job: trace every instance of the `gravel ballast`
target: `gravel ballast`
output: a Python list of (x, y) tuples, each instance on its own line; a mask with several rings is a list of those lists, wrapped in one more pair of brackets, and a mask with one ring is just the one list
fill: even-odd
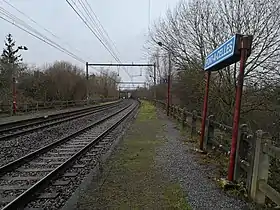
[(125, 106), (125, 104), (120, 104), (119, 106), (106, 110), (99, 112), (73, 120), (64, 122), (55, 126), (37, 131), (33, 133), (28, 134), (6, 141), (1, 142), (0, 161), (0, 167), (10, 162), (42, 147), (72, 133), (76, 130), (80, 129), (84, 127), (88, 124), (103, 117), (112, 113), (120, 108)]
[(114, 101), (110, 102), (100, 103), (93, 105), (86, 105), (73, 107), (63, 108), (59, 108), (47, 110), (41, 110), (25, 113), (17, 113), (17, 115), (9, 116), (1, 116), (0, 114), (0, 126), (5, 124), (8, 123), (35, 118), (40, 117), (46, 116), (54, 114), (64, 113), (73, 111), (80, 110), (87, 108), (98, 106), (104, 104), (110, 103), (114, 103)]
[[(58, 165), (62, 163), (56, 164), (52, 161), (52, 154), (53, 152), (55, 157), (59, 152), (61, 157), (68, 156), (68, 158), (73, 157), (78, 158), (73, 165), (73, 169), (81, 169), (78, 174), (74, 175), (74, 177), (79, 176), (78, 181), (81, 181), (85, 171), (84, 169), (88, 168), (87, 165), (92, 161), (94, 166), (99, 158), (94, 160), (91, 155), (89, 157), (83, 158), (82, 156), (76, 155), (74, 151), (76, 149), (72, 147), (71, 151), (68, 149), (66, 150), (70, 152), (62, 152), (65, 146), (78, 145), (81, 143), (87, 145), (91, 142), (96, 144), (92, 144), (93, 148), (87, 148), (93, 151), (85, 151), (96, 156), (99, 153), (104, 153), (105, 149), (109, 148), (113, 140), (122, 133), (120, 129), (124, 126), (128, 119), (127, 118), (116, 128), (103, 139), (99, 142), (95, 142), (97, 141), (96, 137), (103, 133), (105, 128), (107, 129), (115, 124), (122, 117), (129, 112), (135, 108), (135, 106), (129, 106), (128, 109), (122, 110), (117, 112), (117, 114), (91, 129), (63, 143), (49, 151), (44, 155), (49, 158), (42, 159), (42, 156), (38, 156), (31, 161), (17, 168), (11, 176), (16, 177), (20, 176), (23, 177), (29, 177), (28, 170), (26, 174), (26, 169), (36, 169), (31, 171), (37, 171), (38, 168), (36, 163), (46, 162), (42, 168), (46, 168), (45, 173), (41, 178), (50, 172), (49, 168), (55, 168), (51, 166)], [(58, 192), (60, 194), (51, 196), (57, 196), (58, 201), (52, 200), (49, 204), (45, 204), (47, 200), (56, 199), (56, 197), (46, 198), (39, 198), (40, 202), (36, 205), (30, 207), (39, 207), (43, 209), (57, 209), (62, 206), (62, 205), (71, 194), (72, 192), (71, 187), (75, 186), (69, 177), (61, 177), (59, 181), (65, 181), (57, 184), (53, 183), (55, 186), (49, 185), (48, 188), (47, 193), (54, 193)], [(17, 192), (18, 188), (12, 190), (11, 194), (18, 196)], [(24, 185), (25, 179), (18, 185)], [(0, 197), (7, 197), (6, 194), (1, 196), (0, 193)], [(4, 182), (6, 183), (1, 183), (5, 186), (8, 183)], [(41, 168), (41, 165), (38, 166)]]
[(187, 196), (187, 200), (192, 209), (211, 209), (215, 210), (222, 209), (248, 209), (246, 202), (237, 199), (229, 196), (218, 187), (214, 181), (208, 178), (212, 175), (211, 166), (207, 167), (200, 165), (195, 157), (195, 154), (190, 145), (189, 146), (183, 143), (180, 131), (176, 129), (176, 124), (167, 119), (163, 113), (157, 113), (164, 126), (164, 130), (163, 135), (166, 141), (161, 146), (157, 148), (156, 162), (163, 174), (173, 182), (179, 183), (181, 187)]

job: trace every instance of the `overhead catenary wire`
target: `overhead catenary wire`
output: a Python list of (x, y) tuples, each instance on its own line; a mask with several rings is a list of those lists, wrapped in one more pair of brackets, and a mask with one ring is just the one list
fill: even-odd
[(87, 2), (89, 1), (85, 0), (86, 3), (90, 10), (90, 11), (94, 16), (98, 23), (101, 27), (101, 28), (104, 32), (107, 37), (114, 47), (117, 52), (118, 54), (119, 52), (117, 48), (116, 45), (112, 39), (110, 37), (108, 33), (103, 26), (96, 14), (89, 3)]
[[(20, 19), (11, 13), (4, 9), (5, 8), (0, 7), (0, 14), (1, 14), (6, 17), (4, 17), (0, 16), (0, 20), (1, 19), (13, 25), (19, 29), (27, 33), (37, 39), (52, 47), (53, 47), (63, 53), (68, 55), (69, 56), (82, 63), (85, 64), (86, 61), (82, 58), (66, 49), (59, 44), (55, 42), (29, 25), (24, 21)], [(102, 71), (97, 69), (101, 74), (105, 74)], [(31, 20), (36, 21), (29, 17), (28, 19)], [(110, 79), (111, 79), (116, 82), (117, 81), (110, 77)], [(18, 12), (22, 12), (21, 11), (17, 9)], [(46, 29), (46, 30), (50, 31), (47, 29)]]
[[(11, 24), (25, 32), (39, 40), (51, 46), (65, 54), (66, 54), (78, 61), (82, 63), (86, 63), (85, 62), (83, 59), (67, 50), (56, 43), (55, 43), (52, 41), (47, 39), (46, 41), (44, 38), (44, 36), (42, 36), (35, 30), (34, 29), (32, 33), (30, 30), (24, 28), (29, 28), (28, 27), (28, 25), (24, 27), (25, 26), (19, 26), (23, 24), (19, 24), (15, 23), (18, 22), (13, 17), (6, 14), (2, 11), (0, 11), (0, 15), (1, 14), (7, 17), (0, 16), (1, 19)], [(4, 9), (2, 8), (0, 8), (0, 10)], [(10, 20), (6, 19), (9, 18)]]
[[(20, 27), (15, 23), (17, 22), (24, 27), (33, 32), (34, 33), (31, 33), (29, 32), (30, 35), (34, 34), (33, 35), (37, 34), (38, 36), (34, 38), (36, 38), (40, 37), (47, 40), (45, 40), (39, 39), (42, 41), (43, 41), (48, 44), (51, 43), (54, 48), (53, 44), (54, 45), (63, 50), (61, 51), (69, 55), (71, 54), (74, 59), (75, 56), (75, 59), (83, 63), (85, 63), (85, 60), (74, 54), (60, 45), (56, 43), (46, 36), (39, 32), (31, 26), (29, 25), (25, 22), (1, 7), (0, 10), (2, 10), (1, 14), (12, 20), (13, 21), (8, 21), (10, 23), (21, 29), (23, 28), (21, 27)], [(3, 1), (21, 14), (23, 15), (38, 26), (42, 28), (47, 32), (49, 33), (54, 37), (61, 40), (62, 39), (49, 30), (42, 26), (33, 19), (23, 12), (18, 9), (10, 3), (5, 0), (3, 0)], [(5, 21), (7, 21), (8, 20), (6, 18)], [(23, 30), (26, 32), (27, 32), (27, 30)], [(80, 50), (76, 49), (74, 49), (78, 51)]]
[(148, 32), (150, 36), (150, 27), (151, 13), (151, 0), (148, 0)]
[(69, 5), (79, 17), (84, 23), (86, 26), (94, 35), (105, 48), (116, 61), (119, 62), (118, 58), (114, 55), (106, 45), (100, 38), (97, 34), (82, 16), (78, 11), (78, 10), (74, 8), (74, 6), (68, 1), (70, 0), (66, 0), (66, 1)]
[[(101, 39), (98, 35), (98, 33), (95, 28), (91, 27), (91, 26), (90, 22), (89, 24), (87, 23), (88, 19), (82, 12), (81, 10), (76, 3), (76, 2), (73, 1), (73, 5), (67, 0), (66, 0), (67, 2), (79, 17), (86, 25), (89, 30), (90, 28), (90, 31), (94, 34), (96, 38), (98, 38), (102, 44), (106, 49), (113, 57), (116, 61), (120, 63), (120, 60), (118, 60), (117, 56), (115, 56)], [(103, 71), (99, 71), (100, 73)]]
[(55, 34), (51, 31), (40, 24), (32, 18), (25, 13), (20, 10), (12, 4), (6, 0), (3, 0), (4, 4), (5, 3), (18, 12), (29, 20), (36, 25), (41, 28), (46, 32), (53, 36), (55, 38), (61, 41), (62, 43), (66, 45), (73, 50), (75, 50), (76, 52), (83, 53), (80, 50), (74, 47), (73, 47), (68, 43), (63, 41), (62, 38)]
[[(86, 15), (84, 15), (83, 13), (75, 2), (73, 0), (73, 3), (77, 8), (81, 14), (85, 19), (85, 20), (89, 20), (89, 23), (100, 37), (100, 39), (102, 39), (108, 47), (114, 54), (117, 59), (117, 61), (118, 63), (122, 63), (120, 59), (119, 59), (112, 46), (113, 46), (114, 46), (117, 52), (119, 52), (118, 51), (115, 44), (114, 43), (111, 39), (107, 32), (100, 21), (90, 5), (87, 0), (85, 0), (85, 1), (87, 5), (84, 4), (83, 1), (79, 0), (78, 1), (83, 9), (85, 11)], [(126, 69), (124, 69), (125, 71), (131, 79), (131, 76)], [(85, 16), (88, 15), (89, 19)], [(86, 8), (88, 7), (90, 10), (90, 11)], [(92, 15), (93, 13), (94, 17)], [(106, 37), (107, 35), (107, 39)], [(112, 45), (111, 44), (112, 42)]]
[[(72, 3), (68, 0), (65, 1), (68, 3), (68, 4), (75, 12), (87, 27), (101, 43), (105, 48), (112, 56), (118, 63), (122, 63), (121, 61), (113, 50), (113, 49), (110, 44), (107, 40), (101, 29), (99, 27), (97, 23), (99, 21), (99, 22), (104, 30), (105, 31), (104, 27), (102, 25), (98, 19), (96, 22), (93, 17), (89, 11), (86, 7), (86, 5), (79, 0), (78, 1), (81, 5), (81, 6), (85, 11), (86, 15), (84, 15), (80, 8), (78, 6), (73, 0), (71, 1)], [(131, 78), (131, 75), (125, 70), (129, 77)], [(90, 10), (93, 11), (91, 7), (90, 8)], [(90, 6), (88, 2), (86, 3)], [(95, 13), (94, 12), (96, 18), (97, 17)], [(87, 15), (89, 18), (89, 19), (86, 17)], [(108, 36), (108, 34), (106, 31), (105, 34), (106, 32)], [(92, 25), (91, 23), (92, 21)]]
[[(83, 10), (84, 10), (86, 14), (89, 18), (89, 19), (83, 15), (81, 10), (79, 10), (80, 12), (83, 16), (89, 23), (94, 30), (95, 28), (95, 30), (98, 35), (104, 42), (108, 47), (113, 54), (114, 52), (114, 56), (115, 55), (119, 62), (121, 62), (116, 53), (115, 53), (113, 48), (110, 42), (111, 41), (107, 39), (104, 33), (95, 19), (92, 15), (90, 11), (89, 11), (87, 7), (88, 7), (82, 0), (78, 0), (78, 2), (81, 6)], [(73, 2), (76, 6), (75, 2)], [(85, 1), (88, 3), (86, 0)], [(88, 5), (90, 6), (89, 3)]]

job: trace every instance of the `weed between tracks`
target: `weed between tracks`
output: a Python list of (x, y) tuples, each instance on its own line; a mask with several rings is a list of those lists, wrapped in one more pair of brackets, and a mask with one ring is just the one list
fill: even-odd
[(172, 184), (163, 179), (156, 167), (154, 159), (156, 154), (155, 149), (163, 143), (163, 140), (158, 138), (157, 134), (162, 132), (162, 126), (160, 122), (157, 118), (155, 108), (147, 102), (143, 102), (138, 116), (136, 121), (121, 144), (118, 150), (113, 156), (106, 166), (98, 189), (88, 191), (86, 195), (80, 200), (79, 209), (189, 209), (183, 192), (178, 184)]

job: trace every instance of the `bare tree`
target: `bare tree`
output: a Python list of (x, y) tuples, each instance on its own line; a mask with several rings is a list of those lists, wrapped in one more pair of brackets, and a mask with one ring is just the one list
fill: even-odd
[[(173, 69), (179, 68), (188, 71), (192, 71), (203, 72), (203, 66), (206, 55), (233, 35), (237, 33), (244, 34), (250, 34), (254, 36), (251, 55), (248, 59), (246, 68), (245, 77), (244, 99), (243, 101), (242, 112), (245, 116), (254, 111), (264, 112), (276, 109), (268, 101), (271, 96), (271, 91), (279, 81), (279, 66), (280, 35), (279, 31), (280, 27), (280, 2), (276, 0), (198, 0), (181, 1), (173, 11), (167, 11), (166, 17), (159, 20), (155, 25), (150, 39), (148, 43), (148, 47), (156, 52), (157, 41), (160, 41), (164, 43), (163, 49), (166, 53), (171, 52), (172, 56)], [(225, 121), (230, 122), (232, 118), (232, 114), (234, 103), (236, 83), (238, 72), (238, 63), (212, 74), (210, 100), (210, 109), (221, 119)], [(187, 77), (180, 77), (181, 83), (185, 85), (187, 90), (195, 90), (198, 82), (186, 83)], [(179, 84), (174, 94), (176, 97), (183, 98), (179, 90), (183, 90)], [(198, 88), (197, 101), (201, 101), (201, 96), (203, 96), (203, 88)], [(190, 77), (203, 81), (201, 76), (196, 77), (195, 74), (185, 73)], [(185, 99), (189, 97), (191, 98), (194, 96), (185, 96)], [(193, 101), (192, 98), (187, 101)]]

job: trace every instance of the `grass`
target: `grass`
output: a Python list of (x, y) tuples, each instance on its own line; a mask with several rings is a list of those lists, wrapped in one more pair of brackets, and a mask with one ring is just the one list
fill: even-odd
[(121, 144), (118, 150), (105, 167), (102, 177), (99, 188), (91, 191), (81, 200), (79, 209), (179, 209), (191, 209), (186, 201), (186, 196), (181, 189), (179, 184), (171, 183), (163, 178), (155, 162), (156, 148), (165, 143), (165, 140), (157, 136), (163, 132), (161, 121), (157, 119), (155, 107), (150, 103), (143, 101), (136, 121)]
[(184, 193), (178, 184), (174, 184), (169, 186), (165, 189), (164, 195), (167, 203), (171, 210), (172, 209), (184, 209), (191, 210), (191, 208), (187, 203), (185, 200), (184, 195), (185, 197)]
[(141, 108), (140, 112), (137, 118), (137, 122), (143, 122), (152, 120), (156, 120), (156, 110), (154, 106), (150, 103), (143, 101), (142, 100)]

